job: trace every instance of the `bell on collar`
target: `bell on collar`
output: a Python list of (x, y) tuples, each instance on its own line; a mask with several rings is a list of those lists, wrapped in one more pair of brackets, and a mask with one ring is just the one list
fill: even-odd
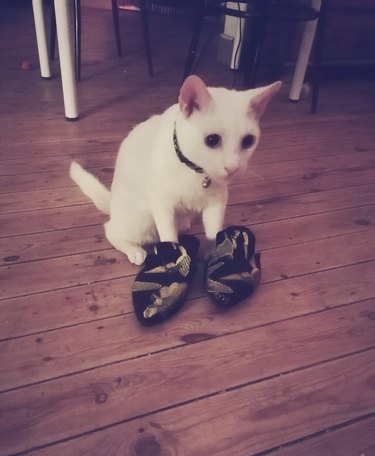
[(204, 189), (205, 188), (208, 188), (211, 184), (211, 178), (207, 175), (205, 175), (203, 181), (202, 185)]

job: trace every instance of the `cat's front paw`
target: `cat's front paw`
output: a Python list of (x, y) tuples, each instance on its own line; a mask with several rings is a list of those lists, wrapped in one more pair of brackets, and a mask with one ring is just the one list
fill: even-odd
[(147, 252), (141, 247), (136, 245), (133, 245), (128, 247), (126, 252), (129, 262), (130, 262), (136, 265), (140, 265), (144, 263), (146, 256)]

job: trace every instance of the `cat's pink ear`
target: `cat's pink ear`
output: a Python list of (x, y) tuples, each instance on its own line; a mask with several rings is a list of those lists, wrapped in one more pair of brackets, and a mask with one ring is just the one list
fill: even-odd
[(264, 113), (269, 103), (273, 97), (280, 89), (282, 85), (282, 81), (278, 81), (268, 86), (259, 88), (251, 90), (253, 94), (250, 101), (249, 112), (256, 115), (254, 116), (259, 119)]
[(187, 78), (184, 82), (180, 90), (178, 101), (180, 108), (181, 112), (188, 118), (195, 110), (200, 111), (205, 108), (205, 106), (209, 104), (211, 100), (211, 96), (205, 84), (198, 76), (192, 75)]

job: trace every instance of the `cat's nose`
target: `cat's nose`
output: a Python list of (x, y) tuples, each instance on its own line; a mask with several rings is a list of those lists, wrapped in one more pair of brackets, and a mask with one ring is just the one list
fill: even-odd
[(224, 166), (225, 171), (226, 171), (228, 176), (230, 176), (236, 173), (239, 169), (239, 167), (235, 165), (226, 165), (228, 166)]

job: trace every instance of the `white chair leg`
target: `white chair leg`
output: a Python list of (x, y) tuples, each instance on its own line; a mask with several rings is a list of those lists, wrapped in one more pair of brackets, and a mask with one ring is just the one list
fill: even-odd
[(74, 120), (78, 119), (78, 106), (76, 92), (75, 71), (73, 55), (73, 49), (70, 31), (69, 0), (54, 0), (56, 20), (56, 25), (58, 44), (60, 63), (62, 83), (66, 120)]
[(48, 55), (48, 51), (46, 33), (44, 18), (43, 4), (43, 0), (32, 0), (33, 13), (36, 33), (37, 45), (38, 50), (39, 60), (41, 75), (44, 78), (50, 78), (51, 74)]
[[(305, 23), (303, 34), (300, 45), (292, 82), (290, 91), (289, 95), (289, 99), (293, 101), (298, 101), (300, 98), (301, 91), (305, 76), (315, 34), (317, 24), (317, 20), (313, 20)], [(319, 10), (321, 5), (321, 0), (311, 0), (311, 6)]]

